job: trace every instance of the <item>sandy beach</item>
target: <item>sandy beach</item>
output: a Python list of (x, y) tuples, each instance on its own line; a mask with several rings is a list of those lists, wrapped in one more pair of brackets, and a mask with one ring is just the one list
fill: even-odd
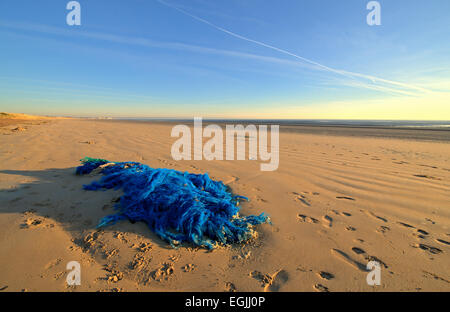
[[(0, 291), (9, 291), (450, 291), (450, 132), (411, 130), (307, 127), (281, 128), (279, 169), (272, 172), (260, 172), (259, 161), (174, 161), (169, 153), (175, 138), (169, 137), (173, 124), (85, 119), (52, 119), (25, 121), (21, 119), (2, 123), (0, 129)], [(96, 226), (101, 218), (114, 212), (113, 207), (122, 192), (113, 190), (93, 192), (83, 190), (81, 186), (99, 178), (91, 175), (75, 176), (75, 168), (85, 156), (118, 161), (137, 161), (155, 168), (168, 168), (195, 173), (209, 173), (213, 179), (224, 181), (237, 194), (249, 197), (251, 202), (241, 204), (242, 215), (268, 213), (273, 223), (256, 226), (258, 237), (243, 245), (219, 248), (212, 251), (186, 246), (174, 249), (151, 232), (145, 224), (124, 221), (97, 231)], [(381, 285), (374, 287), (366, 284), (366, 265), (371, 259), (381, 263)], [(68, 286), (66, 264), (77, 260), (81, 265), (81, 286)]]

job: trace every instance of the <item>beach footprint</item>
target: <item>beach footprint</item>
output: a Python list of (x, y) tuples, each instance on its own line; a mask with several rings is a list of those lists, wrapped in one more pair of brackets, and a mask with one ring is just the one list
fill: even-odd
[(439, 254), (443, 252), (442, 250), (436, 247), (425, 244), (420, 243), (418, 244), (413, 245), (414, 248), (417, 248), (432, 254)]
[(269, 202), (265, 199), (257, 195), (256, 197), (256, 201), (259, 202), (265, 203)]
[(319, 220), (316, 219), (312, 217), (307, 216), (302, 214), (298, 214), (297, 217), (297, 219), (301, 222), (305, 222), (315, 224), (320, 223)]
[(450, 242), (446, 241), (442, 239), (436, 239), (437, 242), (444, 245), (448, 245), (446, 246), (450, 245)]
[(277, 272), (272, 276), (272, 281), (271, 285), (269, 285), (267, 289), (263, 290), (265, 291), (274, 292), (278, 292), (283, 285), (288, 281), (289, 277), (288, 273), (284, 270), (281, 270)]
[(322, 217), (323, 221), (324, 221), (323, 225), (326, 227), (331, 228), (333, 223), (333, 219), (330, 216), (326, 215)]
[(423, 230), (419, 229), (417, 229), (412, 235), (420, 239), (426, 239), (428, 237), (429, 233)]
[(331, 251), (332, 255), (336, 257), (338, 259), (348, 264), (354, 268), (361, 271), (366, 272), (366, 266), (360, 262), (354, 259), (344, 252), (338, 249), (334, 249), (334, 247)]
[(250, 273), (250, 277), (251, 277), (261, 282), (261, 286), (263, 287), (265, 293), (266, 292), (278, 292), (281, 287), (284, 284), (288, 281), (289, 277), (288, 273), (285, 270), (281, 269), (271, 275), (267, 274), (264, 274), (258, 271), (254, 271)]
[(236, 292), (236, 288), (234, 284), (230, 282), (226, 282), (225, 285), (225, 291), (228, 292)]
[(329, 288), (321, 284), (315, 284), (313, 287), (315, 291), (320, 292), (329, 292)]
[(414, 226), (403, 222), (398, 221), (400, 222), (398, 222), (396, 223), (404, 227), (409, 228), (415, 228)]
[(336, 196), (337, 200), (338, 199), (346, 200), (355, 201), (355, 199), (351, 197), (347, 196)]
[(363, 210), (366, 214), (367, 215), (371, 217), (382, 221), (387, 223), (388, 221), (387, 219), (378, 215), (377, 215), (374, 213), (370, 211), (367, 211)]
[(296, 192), (291, 193), (294, 195), (294, 199), (299, 202), (309, 207), (310, 206), (312, 205), (308, 202), (307, 197), (303, 195)]
[(365, 254), (366, 252), (362, 249), (357, 247), (353, 247), (352, 250), (353, 252), (359, 255), (361, 254)]
[(389, 231), (390, 231), (390, 228), (387, 226), (380, 226), (377, 230), (378, 233), (384, 234)]
[(325, 271), (321, 271), (317, 273), (319, 277), (326, 280), (330, 280), (335, 278), (335, 275), (331, 273)]

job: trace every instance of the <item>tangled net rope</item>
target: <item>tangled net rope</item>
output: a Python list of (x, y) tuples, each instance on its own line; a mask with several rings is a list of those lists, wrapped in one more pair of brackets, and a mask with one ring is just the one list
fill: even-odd
[(102, 218), (97, 227), (101, 227), (113, 224), (121, 220), (127, 219), (133, 222), (144, 221), (160, 237), (175, 247), (183, 243), (192, 243), (193, 245), (213, 249), (219, 244), (227, 245), (244, 242), (255, 236), (254, 225), (265, 223), (270, 223), (270, 218), (263, 213), (258, 216), (239, 216), (239, 200), (249, 200), (245, 197), (233, 195), (227, 186), (220, 181), (211, 180), (208, 174), (194, 174), (161, 168), (155, 169), (143, 164), (135, 162), (125, 162), (113, 163), (103, 159), (97, 159), (86, 157), (81, 160), (82, 164), (76, 170), (76, 174), (83, 175), (96, 171), (104, 175), (101, 179), (83, 187), (86, 190), (113, 189), (123, 189), (124, 193), (116, 207), (118, 213)]

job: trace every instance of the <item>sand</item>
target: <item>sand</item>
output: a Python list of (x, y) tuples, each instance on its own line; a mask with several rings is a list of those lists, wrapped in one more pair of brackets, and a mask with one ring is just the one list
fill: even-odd
[[(447, 133), (438, 133), (445, 139), (417, 132), (399, 136), (395, 129), (374, 131), (375, 136), (356, 128), (340, 132), (322, 128), (282, 130), (280, 136), (280, 163), (277, 172), (260, 172), (258, 161), (174, 161), (169, 152), (174, 139), (170, 137), (171, 124), (70, 119), (48, 119), (25, 124), (22, 120), (3, 124), (0, 130), (0, 291), (450, 291), (450, 146)], [(124, 222), (99, 230), (94, 229), (100, 218), (113, 212), (114, 203), (120, 195), (120, 191), (91, 192), (82, 190), (82, 185), (94, 180), (95, 176), (74, 176), (74, 169), (84, 155), (118, 161), (138, 161), (149, 165), (199, 173), (207, 172), (215, 179), (225, 181), (235, 193), (249, 197), (252, 201), (242, 204), (242, 215), (268, 212), (274, 224), (257, 226), (258, 237), (244, 245), (220, 248), (213, 251), (186, 246), (175, 250), (154, 235), (145, 224)], [(381, 286), (367, 286), (365, 265), (371, 260), (381, 262)], [(68, 286), (66, 264), (77, 260), (81, 266), (81, 286)]]

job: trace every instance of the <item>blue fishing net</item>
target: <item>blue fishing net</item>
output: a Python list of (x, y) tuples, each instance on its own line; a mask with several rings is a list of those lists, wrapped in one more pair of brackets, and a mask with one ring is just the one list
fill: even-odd
[(239, 216), (239, 200), (249, 200), (245, 197), (233, 195), (228, 187), (220, 181), (211, 180), (208, 174), (195, 174), (162, 168), (155, 169), (143, 164), (135, 162), (128, 162), (112, 163), (106, 160), (87, 157), (81, 160), (83, 164), (77, 168), (76, 173), (80, 175), (88, 174), (94, 170), (98, 170), (104, 175), (101, 179), (84, 186), (84, 190), (115, 189), (123, 189), (124, 193), (116, 207), (118, 213), (107, 216), (100, 220), (98, 227), (114, 224), (116, 221), (127, 219), (133, 222), (144, 221), (155, 233), (174, 247), (182, 243), (187, 243), (212, 249), (219, 243), (224, 244), (242, 243), (255, 236), (254, 225), (265, 223), (270, 223), (270, 218), (263, 213), (258, 216)]

